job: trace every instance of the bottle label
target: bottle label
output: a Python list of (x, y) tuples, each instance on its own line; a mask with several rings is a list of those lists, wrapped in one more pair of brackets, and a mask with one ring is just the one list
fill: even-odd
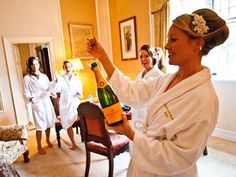
[(116, 103), (108, 107), (102, 109), (102, 111), (108, 123), (109, 124), (113, 124), (121, 121), (122, 119), (122, 115), (123, 111), (121, 107), (119, 102), (117, 103)]
[(97, 84), (98, 88), (104, 88), (107, 84), (105, 80), (104, 81), (103, 77), (97, 67), (93, 68), (93, 69), (97, 82)]
[(106, 86), (104, 82), (102, 81), (100, 82), (98, 82), (98, 87), (100, 88), (104, 88)]

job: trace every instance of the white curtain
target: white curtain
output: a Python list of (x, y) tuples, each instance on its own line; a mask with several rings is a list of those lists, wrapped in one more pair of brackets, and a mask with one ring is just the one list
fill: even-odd
[(164, 47), (166, 43), (167, 33), (169, 21), (169, 8), (170, 10), (169, 0), (151, 0), (151, 13), (153, 14), (154, 20), (154, 27), (153, 25), (154, 31), (154, 41), (155, 47), (159, 47), (163, 49), (165, 55), (165, 52), (166, 54)]

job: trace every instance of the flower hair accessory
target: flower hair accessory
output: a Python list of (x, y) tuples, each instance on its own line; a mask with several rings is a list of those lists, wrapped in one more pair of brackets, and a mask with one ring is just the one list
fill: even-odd
[(206, 32), (210, 29), (209, 28), (206, 24), (206, 22), (202, 16), (194, 13), (190, 15), (194, 17), (194, 20), (192, 22), (193, 25), (195, 25), (194, 30), (193, 28), (194, 32), (196, 32), (197, 34), (201, 34), (208, 33)]

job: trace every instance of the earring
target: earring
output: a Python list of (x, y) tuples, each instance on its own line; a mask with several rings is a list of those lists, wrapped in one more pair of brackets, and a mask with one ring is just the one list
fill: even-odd
[(201, 45), (199, 49), (200, 49), (201, 52), (202, 48)]

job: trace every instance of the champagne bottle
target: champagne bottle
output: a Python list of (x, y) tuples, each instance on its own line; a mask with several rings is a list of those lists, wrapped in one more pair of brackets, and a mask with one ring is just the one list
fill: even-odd
[(118, 98), (111, 87), (106, 81), (102, 75), (100, 71), (96, 62), (95, 62), (91, 64), (91, 68), (94, 73), (96, 79), (97, 85), (97, 95), (104, 114), (106, 120), (109, 126), (114, 126), (120, 123), (122, 123), (122, 117), (121, 115), (123, 112), (119, 101)]

